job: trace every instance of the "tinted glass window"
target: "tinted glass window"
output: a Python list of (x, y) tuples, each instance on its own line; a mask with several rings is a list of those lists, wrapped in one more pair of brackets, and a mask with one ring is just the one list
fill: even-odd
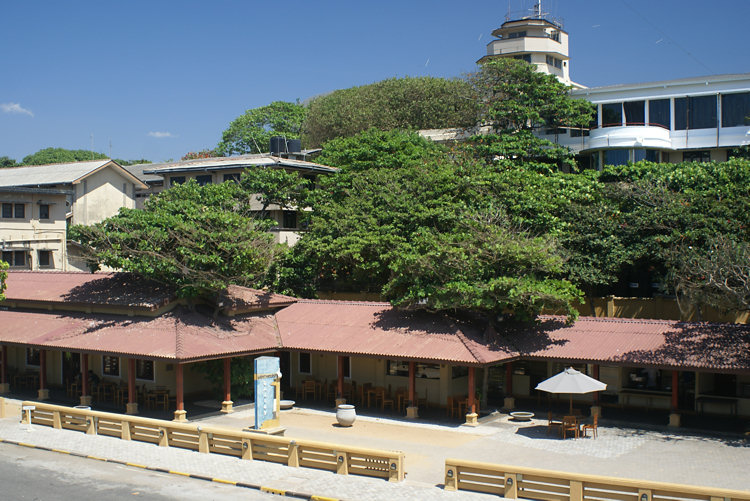
[(12, 218), (13, 212), (13, 204), (9, 203), (3, 203), (2, 206), (2, 217), (5, 218)]
[(737, 126), (750, 125), (750, 92), (744, 92), (746, 93), (728, 94), (722, 96), (722, 127), (732, 127)]
[(41, 267), (45, 267), (50, 266), (51, 262), (51, 251), (45, 250), (39, 250), (38, 253), (38, 265)]
[(662, 99), (658, 100), (653, 100), (649, 101), (649, 124), (657, 124), (666, 127), (667, 129), (671, 128), (670, 105), (670, 99)]
[(608, 150), (604, 152), (604, 165), (625, 165), (629, 160), (629, 150)]
[(40, 206), (39, 204), (39, 219), (49, 219), (49, 205), (45, 204), (41, 204)]
[(23, 204), (15, 204), (14, 211), (14, 217), (17, 218), (21, 218), (21, 219), (25, 218), (25, 205)]
[(623, 105), (625, 116), (626, 125), (640, 125), (645, 123), (645, 101), (633, 101), (631, 102), (625, 102)]
[(610, 103), (608, 104), (602, 104), (602, 127), (622, 126), (622, 103)]
[(704, 96), (681, 98), (675, 99), (675, 130), (711, 128), (717, 127), (717, 113), (716, 96)]
[(212, 175), (199, 175), (195, 178), (197, 183), (201, 186), (212, 183)]
[(185, 176), (174, 176), (170, 177), (170, 186), (173, 186), (177, 184), (184, 184), (185, 182)]
[(683, 161), (688, 162), (710, 162), (710, 152), (707, 150), (698, 150), (694, 151), (689, 151), (683, 152)]

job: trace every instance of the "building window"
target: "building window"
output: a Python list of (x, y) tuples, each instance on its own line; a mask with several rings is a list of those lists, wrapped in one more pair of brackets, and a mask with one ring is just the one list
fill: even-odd
[(512, 58), (525, 61), (531, 64), (531, 55), (529, 54), (523, 54), (521, 55), (517, 55)]
[(711, 128), (717, 127), (717, 98), (714, 94), (708, 96), (704, 96), (680, 98), (675, 99), (675, 130), (687, 130)]
[[(415, 377), (425, 379), (440, 379), (440, 366), (436, 364), (415, 363)], [(409, 373), (409, 362), (403, 361), (393, 361), (387, 360), (386, 375), (395, 376), (408, 377)]]
[(206, 175), (199, 175), (195, 178), (198, 185), (203, 186), (207, 185), (212, 183), (212, 179), (213, 179), (212, 175), (208, 174)]
[(237, 173), (230, 173), (228, 174), (224, 174), (223, 177), (223, 182), (231, 181), (238, 182), (240, 181), (241, 174)]
[(729, 127), (750, 125), (750, 92), (730, 94), (722, 95), (722, 127)]
[(462, 366), (452, 366), (451, 369), (451, 373), (452, 379), (454, 379), (468, 376), (468, 371), (469, 373), (468, 367)]
[(307, 352), (299, 352), (299, 374), (312, 374), (311, 365), (311, 354)]
[(110, 376), (119, 377), (120, 375), (119, 357), (111, 356), (102, 356), (102, 374), (106, 376)]
[(39, 349), (31, 348), (26, 348), (26, 365), (29, 366), (36, 366), (36, 367), (40, 366), (41, 351)]
[(344, 378), (351, 378), (351, 366), (350, 357), (342, 357), (343, 359), (343, 374)]
[(622, 103), (610, 103), (602, 105), (602, 127), (618, 127), (622, 125)]
[(550, 35), (550, 38), (555, 41), (560, 42), (560, 32), (558, 31), (552, 31)]
[(45, 268), (52, 267), (52, 252), (49, 250), (38, 250), (38, 256), (37, 254), (38, 262), (38, 266)]
[(151, 381), (154, 381), (154, 365), (153, 361), (147, 360), (142, 360), (138, 359), (136, 362), (136, 379)]
[(10, 251), (2, 251), (2, 260), (6, 262), (12, 268), (27, 268), (29, 263), (27, 252), (28, 251), (22, 250)]
[(283, 211), (283, 218), (282, 227), (285, 229), (297, 229), (297, 213), (294, 211)]
[(508, 34), (507, 37), (508, 39), (521, 38), (528, 36), (526, 31), (520, 31), (518, 32), (513, 32)]
[(604, 165), (611, 165), (615, 166), (620, 165), (626, 165), (629, 160), (629, 150), (625, 149), (616, 149), (614, 150), (608, 150), (604, 151)]
[(645, 122), (645, 101), (631, 101), (629, 102), (624, 102), (623, 106), (625, 117), (625, 121), (626, 125), (643, 125)]
[(39, 219), (42, 220), (48, 220), (50, 217), (50, 208), (49, 204), (40, 204), (39, 207)]
[(174, 186), (178, 184), (184, 184), (186, 180), (185, 176), (173, 176), (169, 177), (170, 187)]
[(687, 151), (683, 152), (683, 162), (711, 162), (710, 154), (710, 150), (696, 150), (694, 151)]
[(668, 129), (671, 129), (671, 118), (670, 99), (660, 99), (658, 100), (653, 100), (649, 101), (649, 124), (656, 125), (660, 125)]
[(21, 203), (2, 203), (2, 218), (10, 219), (11, 218), (16, 218), (21, 219), (25, 218), (25, 204)]

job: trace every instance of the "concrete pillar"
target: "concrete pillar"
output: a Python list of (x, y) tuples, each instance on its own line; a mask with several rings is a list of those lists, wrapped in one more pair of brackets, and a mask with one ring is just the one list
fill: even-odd
[(132, 358), (128, 358), (128, 402), (126, 405), (126, 414), (134, 415), (138, 414), (138, 405), (137, 400), (135, 379), (136, 373), (136, 361)]
[(40, 362), (39, 383), (38, 398), (40, 401), (49, 400), (49, 391), (46, 387), (46, 350), (40, 350)]
[(176, 367), (176, 409), (174, 413), (174, 421), (186, 421), (186, 412), (184, 409), (184, 391), (183, 368), (183, 364), (177, 362)]
[(233, 413), (233, 402), (231, 399), (231, 358), (225, 358), (223, 362), (224, 375), (224, 399), (221, 405), (222, 405), (221, 412), (226, 413)]
[(410, 360), (409, 365), (409, 391), (408, 395), (409, 403), (407, 409), (407, 413), (406, 417), (409, 419), (414, 419), (418, 418), (418, 411), (416, 395), (416, 363)]

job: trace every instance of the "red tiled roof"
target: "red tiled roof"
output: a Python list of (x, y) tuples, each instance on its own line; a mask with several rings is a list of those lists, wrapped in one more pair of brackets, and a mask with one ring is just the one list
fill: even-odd
[(279, 308), (292, 304), (298, 300), (292, 297), (261, 290), (253, 289), (236, 285), (230, 285), (221, 296), (222, 309), (226, 313), (232, 315), (256, 311)]
[(169, 302), (174, 298), (174, 292), (167, 286), (143, 279), (128, 273), (96, 273), (70, 272), (33, 272), (13, 271), (8, 273), (5, 293), (7, 301), (22, 301), (28, 303), (61, 303), (65, 304), (131, 307), (152, 310)]
[(572, 326), (565, 325), (563, 317), (544, 316), (538, 326), (515, 332), (505, 339), (518, 349), (521, 357), (562, 360), (574, 360), (624, 365), (678, 367), (698, 369), (732, 371), (750, 371), (750, 326), (742, 324), (691, 323), (675, 321), (580, 317)]
[(468, 325), (455, 323), (442, 316), (423, 312), (408, 312), (396, 310), (386, 303), (301, 300), (275, 314), (283, 347), (289, 349), (405, 359), (439, 361), (475, 365), (504, 359), (512, 355), (502, 350), (488, 348), (479, 341), (482, 333)]
[(63, 314), (9, 310), (0, 312), (0, 320), (4, 327), (0, 333), (0, 343), (28, 345), (41, 348), (106, 353), (143, 358), (156, 358), (186, 361), (215, 358), (222, 356), (263, 352), (278, 349), (278, 339), (273, 315), (269, 314), (240, 318), (221, 318), (216, 321), (205, 315), (182, 308), (154, 318), (107, 315)]

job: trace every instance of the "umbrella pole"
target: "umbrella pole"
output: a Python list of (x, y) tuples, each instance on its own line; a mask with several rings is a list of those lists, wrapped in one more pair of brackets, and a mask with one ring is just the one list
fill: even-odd
[(573, 407), (572, 398), (572, 394), (570, 394), (570, 415), (573, 415)]

